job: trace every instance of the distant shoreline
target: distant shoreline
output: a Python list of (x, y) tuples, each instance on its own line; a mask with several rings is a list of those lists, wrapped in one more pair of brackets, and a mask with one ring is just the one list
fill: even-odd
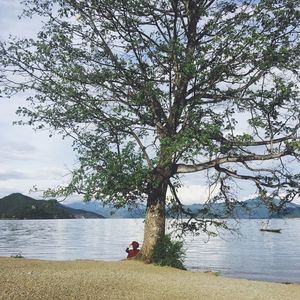
[[(85, 219), (89, 218), (96, 219), (100, 218), (119, 219), (129, 218), (132, 219), (144, 219), (145, 216), (146, 206), (140, 203), (137, 207), (133, 207), (127, 206), (117, 209), (111, 205), (105, 206), (99, 202), (92, 201), (88, 202), (79, 201), (70, 203), (61, 203), (54, 199), (46, 200), (37, 200), (19, 193), (14, 193), (0, 199), (0, 218), (17, 220), (22, 219), (30, 220), (41, 219), (75, 219), (84, 217)], [(254, 198), (243, 201), (244, 205), (238, 204), (234, 209), (230, 215), (228, 215), (225, 203), (214, 203), (209, 207), (211, 211), (207, 214), (198, 214), (202, 218), (216, 218), (217, 215), (220, 219), (259, 219), (263, 220), (274, 219), (287, 219), (300, 218), (300, 205), (293, 203), (287, 203), (285, 207), (279, 212), (270, 212), (268, 206), (262, 203), (259, 198)], [(204, 208), (203, 204), (189, 204), (184, 207), (197, 214)], [(172, 219), (167, 210), (166, 217)], [(274, 199), (275, 206), (277, 201), (278, 200)]]
[(228, 278), (218, 276), (214, 273), (206, 273), (183, 271), (171, 268), (154, 266), (135, 261), (114, 261), (110, 262), (85, 260), (67, 261), (49, 261), (0, 257), (0, 299), (47, 299), (177, 299), (231, 299), (248, 300), (252, 299), (293, 300), (300, 296), (300, 284), (286, 284)]

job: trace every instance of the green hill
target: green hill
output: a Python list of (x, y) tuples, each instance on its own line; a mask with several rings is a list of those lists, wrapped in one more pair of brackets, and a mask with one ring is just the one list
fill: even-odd
[(103, 216), (93, 212), (89, 212), (82, 210), (70, 208), (65, 206), (61, 204), (56, 200), (36, 200), (30, 197), (23, 195), (19, 193), (15, 193), (8, 196), (4, 197), (0, 199), (0, 219), (62, 219), (85, 218), (103, 218)]

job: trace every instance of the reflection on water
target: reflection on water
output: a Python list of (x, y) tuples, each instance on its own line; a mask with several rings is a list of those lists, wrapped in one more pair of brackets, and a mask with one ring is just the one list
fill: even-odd
[[(300, 250), (300, 219), (292, 219), (288, 220), (271, 220), (270, 227), (282, 228), (282, 234), (260, 232), (261, 220), (242, 220), (240, 226), (240, 235), (233, 235), (225, 233), (218, 237), (212, 238), (208, 241), (206, 236), (190, 237), (186, 239), (185, 246), (187, 253), (185, 264), (188, 269), (195, 271), (215, 271), (227, 276), (286, 282), (300, 282), (300, 261), (298, 257)], [(132, 240), (143, 241), (143, 220), (139, 219), (77, 219), (75, 220), (0, 220), (0, 256), (10, 256), (20, 253), (27, 258), (47, 259), (54, 260), (82, 259), (119, 260), (126, 257), (125, 249)]]

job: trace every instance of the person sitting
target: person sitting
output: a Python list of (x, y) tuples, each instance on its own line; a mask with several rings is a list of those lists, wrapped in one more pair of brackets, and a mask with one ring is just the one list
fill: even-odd
[(134, 241), (128, 246), (130, 247), (126, 248), (126, 252), (128, 253), (127, 258), (131, 258), (136, 256), (139, 252), (141, 250), (137, 249), (139, 248), (139, 243), (135, 241)]

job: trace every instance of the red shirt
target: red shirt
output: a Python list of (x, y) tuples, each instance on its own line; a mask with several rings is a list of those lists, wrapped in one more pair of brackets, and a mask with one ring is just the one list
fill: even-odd
[(139, 250), (140, 249), (134, 249), (130, 250), (125, 251), (128, 253), (127, 258), (130, 258), (134, 257), (138, 254)]

